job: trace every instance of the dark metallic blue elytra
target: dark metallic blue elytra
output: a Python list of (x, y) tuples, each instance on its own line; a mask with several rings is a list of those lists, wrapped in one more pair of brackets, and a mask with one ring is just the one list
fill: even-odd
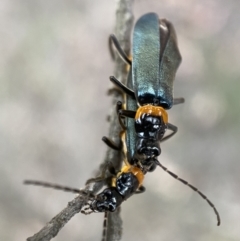
[[(126, 130), (125, 133), (125, 137), (127, 152), (127, 160), (132, 164), (131, 159), (132, 161), (135, 154), (137, 137), (136, 138), (135, 125), (135, 119), (133, 118), (125, 118), (125, 126)], [(131, 96), (126, 96), (126, 108), (127, 110), (135, 112), (138, 108), (138, 106), (136, 100)], [(128, 77), (127, 84), (128, 88), (132, 89), (132, 77), (131, 72), (132, 68), (130, 68)]]
[[(125, 140), (127, 152), (126, 153), (127, 158), (128, 162), (132, 165), (135, 165), (139, 167), (141, 166), (145, 171), (151, 171), (155, 170), (157, 161), (155, 157), (160, 155), (161, 151), (159, 143), (159, 139), (157, 139), (153, 141), (148, 138), (139, 138), (136, 131), (136, 123), (134, 118), (125, 118)], [(126, 110), (131, 111), (135, 113), (138, 108), (137, 104), (136, 99), (129, 95), (127, 95), (126, 98)], [(132, 83), (132, 76), (131, 72), (132, 70), (132, 66), (129, 71), (128, 79), (127, 82), (127, 86), (130, 90), (131, 89), (133, 88)], [(148, 155), (147, 153), (149, 149), (151, 153), (152, 152), (155, 151), (155, 155), (152, 154)], [(144, 149), (144, 151), (143, 148), (147, 148), (148, 150)], [(143, 144), (142, 141), (146, 141)]]
[(176, 35), (173, 27), (171, 23), (165, 19), (159, 20), (158, 15), (154, 13), (149, 13), (142, 16), (137, 22), (134, 28), (132, 48), (132, 68), (133, 90), (137, 100), (140, 105), (150, 104), (164, 107), (166, 109), (170, 109), (173, 104), (173, 82), (176, 71), (181, 61), (181, 56), (178, 48)]

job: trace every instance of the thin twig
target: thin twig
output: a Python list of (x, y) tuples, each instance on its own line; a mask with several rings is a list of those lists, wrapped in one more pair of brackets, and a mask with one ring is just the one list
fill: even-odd
[(60, 230), (75, 214), (80, 212), (85, 203), (85, 199), (81, 196), (79, 195), (74, 199), (70, 202), (69, 202), (67, 207), (65, 208), (49, 222), (37, 233), (33, 236), (28, 238), (27, 241), (46, 241), (50, 240), (56, 236)]
[[(67, 207), (65, 208), (50, 221), (37, 233), (33, 236), (28, 238), (27, 241), (48, 241), (55, 237), (63, 226), (76, 214), (80, 212), (82, 208), (86, 203), (88, 199), (88, 195), (79, 195), (70, 202), (69, 202)], [(130, 51), (130, 38), (133, 20), (132, 8), (132, 4), (133, 0), (118, 0), (117, 4), (115, 34), (119, 40), (121, 46), (128, 55)], [(119, 135), (121, 130), (116, 113), (115, 108), (117, 101), (123, 101), (123, 97), (119, 91), (112, 91), (113, 95), (112, 108), (110, 115), (110, 119), (109, 136), (113, 141), (120, 142)], [(117, 241), (121, 239), (122, 227), (122, 221), (120, 217), (120, 208), (115, 213), (109, 213), (108, 218), (108, 227), (107, 232), (106, 241)], [(105, 157), (103, 162), (100, 166), (98, 174), (102, 172), (107, 162), (111, 161), (116, 169), (117, 170), (121, 169), (122, 161), (122, 154), (118, 151), (108, 149)], [(127, 75), (127, 69), (125, 63), (116, 55), (114, 74), (121, 82), (126, 83)], [(103, 186), (106, 183), (102, 182), (97, 182), (92, 185), (91, 188), (88, 186), (81, 190), (88, 192), (90, 189), (92, 194), (96, 194)]]
[[(116, 15), (115, 35), (116, 35), (120, 43), (123, 50), (128, 54), (130, 53), (130, 45), (131, 47), (130, 39), (131, 33), (134, 17), (133, 18), (132, 8), (133, 0), (118, 0), (117, 4)], [(108, 214), (107, 219), (108, 226), (107, 230), (106, 241), (116, 241), (121, 240), (122, 232), (122, 221), (120, 215), (120, 209), (115, 212)], [(114, 74), (122, 83), (126, 84), (127, 78), (127, 70), (126, 65), (119, 56), (116, 56)], [(113, 113), (112, 112), (113, 120), (110, 126), (110, 130), (109, 134), (114, 140), (114, 135), (119, 135), (120, 126), (118, 120), (116, 113)], [(122, 101), (122, 96), (117, 96), (117, 91), (115, 96), (114, 94), (113, 100), (114, 112), (115, 112), (115, 107), (118, 100)], [(114, 163), (119, 163), (115, 167), (120, 168), (122, 164), (122, 156), (118, 157), (118, 159), (114, 160)], [(111, 155), (108, 151), (107, 157), (106, 155), (106, 160), (110, 160)], [(111, 153), (116, 155), (116, 151), (109, 150)], [(118, 129), (113, 130), (117, 125)]]

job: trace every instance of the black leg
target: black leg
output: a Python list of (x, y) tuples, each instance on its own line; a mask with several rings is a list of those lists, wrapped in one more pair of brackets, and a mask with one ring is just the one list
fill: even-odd
[(103, 135), (102, 140), (106, 145), (115, 150), (120, 151), (122, 148), (122, 144), (121, 143), (118, 145), (110, 139), (108, 137), (104, 136)]
[(185, 99), (181, 97), (179, 98), (174, 98), (173, 101), (173, 105), (175, 105), (180, 104), (185, 102)]
[(120, 115), (120, 111), (123, 109), (122, 104), (121, 100), (120, 102), (119, 100), (116, 105), (116, 110), (118, 117), (119, 123), (124, 131), (125, 129), (126, 131), (126, 127), (124, 123), (123, 122), (122, 115)]
[(174, 135), (175, 135), (178, 129), (177, 126), (171, 125), (173, 124), (168, 123), (167, 125), (167, 129), (171, 130), (172, 132), (172, 133), (164, 137), (160, 140), (162, 142), (167, 140), (173, 136)]
[(107, 92), (107, 96), (108, 95), (116, 94), (117, 91), (117, 94), (122, 95), (124, 94), (122, 90), (123, 89), (120, 89), (116, 87), (111, 87), (113, 88), (109, 88)]
[(134, 94), (133, 90), (129, 89), (128, 87), (123, 84), (113, 76), (111, 76), (109, 77), (111, 82), (112, 82), (117, 86), (125, 93), (135, 99), (135, 92)]
[(131, 65), (131, 61), (127, 56), (126, 54), (121, 47), (115, 35), (111, 34), (109, 37), (109, 48), (112, 59), (115, 59), (114, 50), (113, 52), (112, 44), (114, 45), (119, 55), (125, 63)]
[(140, 186), (135, 193), (136, 194), (140, 194), (144, 192), (145, 192), (146, 188), (144, 186)]
[(136, 111), (128, 110), (119, 110), (119, 114), (122, 116), (132, 118), (134, 119), (136, 114)]

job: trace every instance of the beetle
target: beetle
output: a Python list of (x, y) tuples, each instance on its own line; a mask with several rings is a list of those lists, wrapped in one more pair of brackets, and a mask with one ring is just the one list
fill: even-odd
[[(118, 42), (112, 34), (111, 38), (121, 57), (131, 65), (128, 80), (126, 86), (121, 83), (114, 77), (110, 78), (114, 83), (121, 88), (126, 95), (126, 110), (120, 102), (117, 103), (117, 111), (120, 123), (123, 128), (121, 135), (122, 145), (118, 146), (106, 137), (103, 137), (104, 142), (112, 148), (123, 151), (125, 163), (121, 171), (117, 173), (109, 168), (111, 176), (106, 188), (101, 192), (96, 195), (89, 195), (89, 200), (85, 207), (81, 212), (87, 214), (94, 212), (113, 212), (126, 200), (134, 194), (143, 192), (145, 188), (142, 185), (145, 175), (159, 166), (170, 175), (189, 187), (200, 195), (213, 209), (217, 217), (218, 225), (220, 225), (220, 217), (218, 212), (213, 203), (200, 191), (186, 181), (180, 178), (160, 163), (156, 158), (160, 153), (159, 141), (166, 140), (176, 133), (177, 128), (168, 122), (166, 109), (170, 109), (173, 104), (183, 103), (183, 98), (173, 99), (172, 91), (173, 79), (181, 58), (176, 43), (176, 39), (174, 30), (171, 24), (166, 20), (160, 20), (160, 30), (158, 33), (161, 37), (154, 43), (163, 44), (163, 49), (158, 52), (159, 57), (157, 59), (159, 68), (163, 70), (163, 76), (167, 77), (167, 82), (162, 81), (151, 78), (149, 82), (143, 79), (148, 77), (148, 75), (139, 74), (137, 69), (148, 62), (140, 57), (136, 47), (132, 64), (120, 47)], [(159, 26), (158, 18), (156, 14), (151, 13), (145, 15), (139, 19), (134, 29), (134, 34), (141, 36), (142, 32), (149, 28), (153, 23), (155, 32), (158, 21), (158, 30)], [(74, 192), (80, 194), (84, 194), (81, 190), (43, 182), (28, 180), (24, 183), (49, 187)], [(91, 179), (87, 183), (104, 180), (105, 170), (103, 170), (102, 177)], [(166, 129), (174, 131), (169, 136), (164, 136)], [(138, 36), (134, 38), (135, 44), (138, 43)], [(134, 61), (139, 64), (138, 68), (134, 65)], [(164, 24), (168, 26), (168, 30), (164, 29)], [(156, 39), (156, 34), (154, 33), (152, 37)], [(145, 42), (149, 40), (144, 36)], [(108, 162), (106, 166), (112, 166)], [(153, 62), (150, 57), (149, 62)], [(158, 70), (155, 66), (153, 70)], [(121, 117), (125, 117), (124, 122)], [(160, 92), (157, 91), (160, 87)], [(177, 60), (174, 60), (175, 56)]]
[[(114, 35), (110, 35), (110, 42), (112, 42), (120, 55), (125, 62), (130, 65), (130, 69), (128, 77), (128, 86), (124, 85), (113, 76), (110, 76), (110, 80), (126, 94), (128, 98), (136, 101), (134, 108), (119, 109), (119, 115), (122, 116), (135, 119), (134, 124), (137, 137), (134, 155), (132, 152), (130, 159), (132, 163), (136, 160), (142, 159), (144, 160), (154, 158), (160, 155), (161, 151), (159, 142), (167, 140), (177, 132), (177, 127), (168, 122), (168, 115), (166, 110), (170, 109), (175, 104), (179, 104), (184, 102), (184, 98), (173, 98), (173, 81), (178, 67), (181, 61), (181, 56), (178, 47), (176, 34), (173, 25), (165, 19), (159, 19), (157, 13), (149, 13), (142, 16), (135, 25), (133, 32), (132, 55), (132, 62), (122, 49), (118, 41)], [(167, 129), (173, 131), (169, 135), (164, 136)], [(126, 120), (130, 122), (132, 126), (131, 120)], [(113, 49), (109, 52), (113, 53)], [(128, 104), (128, 100), (125, 102)]]

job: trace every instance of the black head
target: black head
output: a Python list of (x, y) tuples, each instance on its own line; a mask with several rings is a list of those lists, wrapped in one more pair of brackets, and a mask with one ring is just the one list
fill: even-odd
[(151, 158), (147, 158), (143, 160), (142, 159), (142, 163), (141, 161), (143, 167), (144, 167), (147, 172), (152, 172), (156, 169), (158, 161), (156, 158), (152, 157)]
[(113, 186), (112, 188), (107, 188), (97, 195), (96, 199), (90, 204), (90, 209), (94, 211), (95, 212), (105, 212), (107, 211), (114, 212), (118, 206), (122, 203), (123, 200), (121, 196), (116, 190)]
[(160, 140), (163, 135), (164, 135), (166, 128), (166, 124), (165, 124), (160, 116), (152, 116), (154, 115), (143, 113), (135, 122), (135, 129), (138, 137), (143, 138), (155, 140)]
[(143, 159), (147, 159), (151, 157), (156, 157), (160, 155), (161, 154), (161, 150), (160, 145), (158, 139), (156, 142), (155, 140), (139, 138), (137, 141), (136, 146), (136, 150), (137, 154), (142, 158), (139, 159), (145, 158)]

